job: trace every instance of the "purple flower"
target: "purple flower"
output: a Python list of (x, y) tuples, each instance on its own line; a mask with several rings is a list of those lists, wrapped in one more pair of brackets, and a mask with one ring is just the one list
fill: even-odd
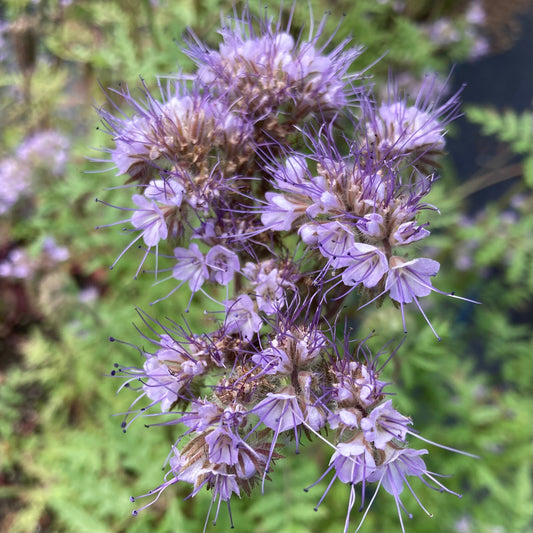
[(336, 221), (334, 222), (328, 222), (317, 226), (315, 230), (317, 237), (317, 244), (322, 255), (328, 259), (328, 263), (334, 268), (344, 266), (344, 262), (349, 260), (348, 256), (355, 243), (354, 235), (348, 225)]
[(370, 406), (381, 399), (383, 389), (386, 383), (377, 379), (377, 373), (373, 368), (359, 362), (346, 360), (343, 360), (337, 364), (334, 372), (335, 380), (333, 384), (334, 398), (340, 405), (357, 407), (362, 406), (366, 407)]
[(168, 411), (171, 407), (178, 399), (178, 395), (185, 383), (183, 380), (177, 379), (173, 373), (171, 373), (169, 367), (156, 356), (151, 356), (146, 361), (144, 365), (144, 370), (148, 379), (143, 385), (143, 389), (147, 396), (156, 403), (160, 403), (161, 411)]
[(279, 373), (288, 375), (292, 370), (292, 364), (284, 350), (278, 347), (271, 346), (253, 355), (252, 358), (253, 362), (262, 368), (265, 374), (275, 374)]
[(340, 266), (347, 266), (342, 275), (342, 280), (345, 285), (350, 286), (362, 283), (365, 287), (370, 288), (376, 286), (388, 270), (388, 264), (385, 254), (378, 248), (371, 245), (360, 243), (356, 243), (346, 252), (346, 256), (340, 261)]
[(30, 258), (24, 249), (15, 248), (8, 254), (7, 258), (0, 262), (0, 277), (11, 277), (19, 279), (29, 279), (33, 276), (36, 265), (34, 263)]
[(19, 147), (17, 151), (17, 157), (33, 167), (39, 167), (54, 175), (61, 175), (64, 173), (70, 146), (68, 139), (59, 132), (50, 130), (51, 131), (41, 131), (26, 139)]
[(378, 141), (378, 149), (384, 154), (395, 153), (403, 154), (429, 148), (440, 152), (444, 149), (445, 143), (441, 124), (428, 113), (412, 106), (408, 108), (402, 101), (382, 106), (377, 110), (377, 116), (374, 123), (367, 124), (369, 137)]
[(336, 446), (336, 450), (330, 461), (330, 465), (334, 466), (337, 477), (344, 483), (352, 484), (354, 485), (368, 478), (375, 470), (376, 466), (371, 447), (364, 439), (362, 433), (358, 433), (355, 438), (348, 442), (340, 443)]
[(262, 423), (269, 428), (274, 430), (277, 434), (292, 429), (294, 430), (303, 423), (304, 417), (293, 390), (288, 386), (284, 392), (274, 393), (268, 393), (265, 398), (254, 407), (252, 412), (260, 417)]
[[(407, 448), (398, 448), (387, 443), (385, 449), (384, 458), (374, 471), (368, 477), (369, 482), (378, 482), (383, 485), (386, 491), (394, 497), (402, 530), (405, 533), (401, 510), (407, 513), (400, 496), (403, 491), (405, 485), (413, 495), (421, 508), (430, 516), (432, 516), (422, 504), (414, 492), (407, 478), (410, 476), (418, 477), (426, 485), (431, 488), (440, 492), (446, 492), (461, 497), (460, 495), (448, 489), (434, 477), (438, 475), (427, 470), (425, 463), (420, 456), (428, 453), (426, 449), (418, 450)], [(362, 519), (361, 524), (364, 520), (372, 504), (373, 498)], [(425, 478), (429, 479), (434, 484), (429, 483)], [(409, 518), (412, 518), (412, 514), (408, 514)]]
[(239, 259), (236, 253), (235, 253), (221, 245), (216, 245), (210, 249), (206, 256), (205, 263), (211, 271), (210, 278), (222, 285), (228, 285), (233, 280), (234, 274), (240, 267)]
[(165, 206), (174, 206), (179, 207), (182, 203), (185, 190), (183, 186), (174, 179), (161, 179), (157, 180), (152, 180), (144, 190), (143, 193), (145, 197)]
[(180, 423), (184, 424), (197, 433), (202, 433), (220, 421), (224, 411), (216, 404), (206, 399), (196, 399), (191, 405), (190, 411), (180, 418)]
[(418, 225), (413, 221), (400, 224), (390, 238), (391, 245), (405, 245), (422, 239), (430, 235), (430, 232), (423, 227)]
[(220, 464), (235, 465), (239, 459), (239, 447), (243, 441), (227, 428), (223, 426), (220, 426), (212, 431), (205, 437), (205, 441), (209, 447), (209, 458), (210, 462)]
[[(346, 49), (347, 41), (343, 42), (329, 54), (324, 54), (322, 48), (316, 48), (323, 27), (308, 41), (295, 41), (285, 28), (281, 30), (281, 22), (273, 29), (271, 19), (265, 18), (255, 21), (246, 7), (241, 19), (235, 19), (220, 31), (223, 41), (218, 51), (208, 50), (190, 42), (188, 54), (199, 64), (198, 77), (202, 83), (254, 117), (263, 119), (270, 115), (281, 114), (282, 109), (292, 121), (300, 120), (313, 113), (330, 114), (346, 104), (344, 76), (350, 64), (360, 53), (360, 49)], [(257, 21), (259, 28), (258, 34), (254, 26)]]
[(438, 105), (439, 95), (435, 99), (434, 90), (436, 79), (428, 77), (419, 92), (413, 105), (409, 105), (397, 97), (395, 88), (390, 89), (391, 96), (388, 101), (376, 109), (372, 104), (365, 103), (366, 129), (367, 142), (381, 159), (392, 160), (399, 158), (407, 158), (416, 166), (424, 167), (435, 163), (435, 157), (443, 153), (445, 145), (445, 127), (452, 120), (458, 116), (459, 105), (458, 92), (441, 105)]
[(389, 291), (390, 297), (401, 304), (410, 303), (417, 300), (417, 298), (427, 296), (433, 289), (429, 278), (436, 275), (438, 273), (440, 266), (438, 262), (434, 260), (425, 258), (418, 258), (410, 261), (394, 256), (390, 261), (391, 266), (386, 283), (385, 290)]
[(145, 243), (148, 247), (156, 246), (160, 240), (165, 240), (168, 235), (168, 227), (165, 220), (164, 214), (158, 206), (155, 201), (138, 194), (132, 196), (133, 203), (137, 205), (138, 209), (133, 214), (131, 218), (132, 225), (137, 229), (142, 231), (142, 236)]
[(219, 100), (213, 99), (211, 94), (186, 87), (185, 82), (176, 82), (167, 86), (166, 90), (160, 86), (161, 98), (157, 99), (143, 86), (145, 101), (138, 101), (132, 97), (128, 89), (118, 93), (135, 112), (131, 118), (124, 114), (121, 119), (102, 109), (100, 112), (109, 133), (113, 135), (115, 146), (111, 151), (111, 158), (118, 170), (118, 175), (127, 173), (133, 178), (146, 183), (151, 175), (161, 170), (172, 170), (176, 168), (181, 171), (194, 170), (204, 173), (210, 171), (206, 166), (208, 157), (212, 155), (217, 148), (225, 148), (231, 153), (235, 150), (246, 148), (247, 128), (245, 121), (237, 116), (224, 104)]
[(300, 217), (304, 215), (310, 203), (303, 197), (289, 196), (279, 193), (267, 192), (265, 196), (267, 203), (262, 209), (261, 221), (265, 228), (274, 231), (290, 231), (294, 222)]
[(44, 253), (50, 261), (56, 263), (65, 261), (69, 259), (70, 254), (68, 248), (60, 246), (58, 246), (54, 238), (50, 236), (47, 236), (44, 241), (42, 247)]
[(129, 173), (133, 178), (139, 173), (150, 158), (149, 142), (150, 128), (148, 120), (143, 117), (135, 117), (123, 124), (120, 130), (120, 135), (115, 138), (116, 147), (111, 153), (112, 160), (115, 164), (118, 170), (118, 175)]
[(207, 368), (207, 362), (188, 352), (186, 348), (167, 334), (161, 334), (159, 341), (160, 348), (153, 355), (149, 355), (144, 365), (144, 370), (148, 379), (143, 385), (143, 389), (147, 396), (156, 403), (161, 403), (161, 411), (168, 411), (177, 400), (182, 389), (191, 382), (194, 377), (204, 374)]
[(384, 224), (383, 216), (378, 213), (373, 212), (366, 215), (359, 220), (356, 224), (356, 228), (364, 234), (377, 240), (382, 239), (386, 234)]
[(6, 158), (0, 162), (0, 182), (2, 186), (0, 194), (0, 216), (8, 212), (12, 206), (16, 204), (19, 199), (25, 196), (29, 196), (31, 192), (30, 188), (31, 184), (31, 175), (32, 169), (28, 164), (15, 158)]
[(183, 281), (188, 281), (190, 289), (193, 293), (199, 290), (209, 275), (204, 256), (196, 243), (191, 243), (188, 249), (179, 247), (174, 249), (174, 256), (177, 262), (173, 269), (172, 274), (175, 279)]
[(274, 268), (267, 274), (260, 274), (254, 290), (258, 308), (266, 314), (273, 314), (279, 311), (284, 306), (285, 300), (284, 292), (278, 269)]
[(263, 322), (255, 310), (254, 304), (251, 298), (247, 295), (241, 295), (235, 300), (225, 301), (226, 312), (225, 329), (226, 333), (230, 335), (236, 333), (241, 334), (243, 338), (249, 341), (253, 338), (254, 334), (258, 332), (262, 326)]
[(369, 415), (361, 420), (361, 428), (367, 441), (373, 442), (375, 447), (382, 450), (385, 449), (385, 445), (394, 438), (404, 442), (407, 429), (407, 424), (411, 424), (410, 419), (402, 415), (392, 408), (392, 400), (389, 400), (384, 403), (374, 408)]

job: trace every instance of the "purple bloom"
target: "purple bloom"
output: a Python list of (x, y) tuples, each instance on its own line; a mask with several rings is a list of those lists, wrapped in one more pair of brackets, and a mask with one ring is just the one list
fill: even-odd
[(383, 216), (378, 213), (373, 212), (366, 215), (359, 220), (356, 224), (357, 229), (366, 235), (375, 239), (379, 240), (386, 236), (384, 224)]
[(157, 180), (152, 180), (143, 192), (144, 196), (147, 198), (165, 206), (175, 206), (179, 207), (182, 203), (185, 190), (183, 186), (174, 179), (168, 179), (164, 180), (161, 179)]
[(394, 438), (404, 442), (407, 430), (407, 424), (411, 424), (410, 419), (402, 415), (392, 408), (392, 400), (389, 400), (384, 403), (374, 408), (369, 415), (361, 420), (361, 428), (367, 441), (373, 442), (375, 447), (382, 450), (385, 449), (385, 445)]
[(29, 196), (31, 192), (30, 188), (31, 184), (31, 175), (32, 169), (28, 164), (15, 158), (8, 158), (0, 161), (0, 182), (2, 186), (0, 194), (0, 216), (8, 212), (12, 206), (16, 204), (19, 199), (25, 196)]
[(262, 208), (261, 221), (265, 228), (274, 231), (290, 231), (294, 222), (300, 217), (304, 215), (309, 205), (305, 198), (270, 192), (267, 192), (265, 196), (267, 205)]
[(255, 406), (252, 412), (260, 417), (262, 423), (269, 428), (274, 430), (277, 434), (292, 429), (294, 430), (303, 423), (304, 417), (293, 390), (288, 386), (284, 392), (276, 393), (268, 393), (264, 399)]
[(358, 433), (357, 436), (348, 442), (340, 443), (336, 446), (336, 450), (330, 461), (330, 465), (334, 466), (337, 476), (342, 482), (354, 485), (368, 478), (375, 470), (376, 466), (371, 447), (364, 439), (362, 433)]
[(180, 418), (180, 422), (198, 433), (202, 433), (215, 424), (220, 422), (223, 412), (221, 408), (216, 404), (205, 399), (201, 400), (197, 398), (192, 404), (189, 412)]
[(148, 247), (156, 246), (160, 240), (165, 240), (168, 235), (168, 227), (165, 220), (164, 214), (154, 200), (150, 200), (139, 194), (132, 195), (133, 202), (137, 205), (138, 209), (133, 214), (131, 218), (132, 225), (137, 229), (142, 231), (142, 236), (145, 243)]
[(133, 178), (138, 173), (149, 159), (150, 152), (148, 148), (150, 131), (148, 119), (141, 117), (134, 117), (124, 124), (120, 131), (120, 136), (115, 137), (116, 148), (111, 152), (112, 159), (118, 170), (118, 175), (129, 173)]
[(284, 306), (285, 300), (284, 292), (278, 269), (274, 268), (267, 274), (260, 274), (258, 277), (258, 281), (255, 287), (255, 293), (258, 309), (267, 314), (273, 314), (280, 310)]
[(381, 399), (383, 390), (385, 383), (377, 379), (377, 372), (372, 368), (364, 364), (355, 361), (343, 360), (342, 363), (338, 364), (334, 374), (336, 382), (333, 383), (334, 398), (341, 406), (368, 407)]
[(239, 447), (243, 441), (227, 428), (223, 426), (220, 426), (212, 431), (205, 437), (205, 441), (209, 447), (209, 454), (208, 454), (210, 462), (220, 464), (235, 465), (239, 459)]
[[(161, 485), (149, 493), (155, 502), (167, 487), (181, 481), (192, 484), (190, 498), (203, 489), (211, 490), (216, 509), (234, 495), (250, 494), (258, 478), (266, 482), (282, 440), (295, 440), (297, 454), (301, 437), (317, 437), (335, 449), (325, 474), (339, 479), (350, 486), (346, 532), (360, 482), (363, 507), (367, 484), (373, 481), (393, 495), (399, 512), (405, 510), (399, 496), (412, 476), (431, 480), (433, 488), (442, 488), (419, 456), (427, 451), (407, 449), (407, 434), (426, 440), (410, 429), (411, 420), (394, 409), (379, 374), (394, 352), (383, 365), (362, 340), (351, 339), (347, 297), (357, 289), (360, 309), (388, 295), (404, 311), (404, 306), (421, 298), (436, 290), (429, 280), (439, 272), (439, 262), (396, 251), (429, 236), (428, 225), (419, 222), (422, 209), (437, 209), (423, 202), (436, 178), (428, 168), (444, 150), (445, 126), (457, 114), (457, 94), (441, 105), (426, 83), (412, 104), (398, 97), (394, 87), (388, 100), (378, 105), (369, 88), (354, 82), (347, 69), (360, 50), (348, 48), (347, 40), (328, 53), (329, 39), (320, 45), (326, 19), (307, 38), (290, 30), (296, 3), (286, 18), (254, 17), (248, 7), (221, 30), (222, 42), (217, 50), (207, 48), (193, 35), (187, 51), (198, 71), (161, 87), (157, 99), (143, 86), (143, 100), (135, 100), (127, 89), (120, 94), (131, 109), (117, 118), (102, 110), (101, 116), (116, 145), (108, 152), (119, 173), (139, 188), (127, 219), (139, 233), (129, 247), (144, 238), (147, 255), (165, 241), (173, 250), (174, 265), (166, 269), (178, 282), (168, 297), (188, 282), (192, 298), (208, 302), (204, 312), (219, 317), (215, 330), (197, 335), (173, 322), (156, 340), (142, 336), (157, 346), (154, 354), (139, 350), (146, 358), (143, 368), (120, 369), (125, 385), (140, 393), (125, 416), (144, 417), (146, 408), (132, 408), (141, 399), (165, 412), (164, 421), (153, 425), (179, 425), (184, 428), (166, 462), (171, 465)], [(213, 294), (204, 288), (205, 282), (220, 285)]]
[[(274, 29), (270, 19), (254, 20), (249, 11), (245, 8), (242, 19), (233, 19), (229, 25), (220, 31), (223, 41), (218, 51), (207, 50), (191, 42), (188, 54), (199, 64), (198, 79), (211, 90), (221, 94), (235, 105), (255, 117), (263, 119), (271, 114), (287, 112), (286, 107), (290, 105), (290, 113), (286, 114), (293, 121), (301, 120), (311, 113), (331, 114), (346, 104), (344, 76), (350, 64), (360, 53), (360, 49), (346, 49), (347, 40), (328, 54), (324, 54), (323, 49), (316, 46), (324, 24), (319, 27), (317, 34), (308, 41), (295, 41), (286, 28), (281, 30), (281, 22)], [(259, 28), (259, 33), (253, 28), (257, 21)]]
[(439, 94), (435, 99), (434, 90), (436, 79), (428, 77), (425, 83), (421, 88), (413, 105), (409, 105), (397, 97), (395, 87), (390, 90), (392, 97), (377, 109), (371, 104), (365, 103), (366, 127), (367, 142), (381, 159), (392, 160), (399, 158), (407, 158), (416, 166), (422, 167), (435, 164), (435, 157), (443, 153), (445, 145), (445, 126), (458, 115), (459, 104), (458, 93), (454, 95), (438, 107)]
[[(398, 448), (388, 444), (385, 448), (384, 458), (374, 471), (368, 477), (368, 482), (374, 482), (378, 481), (382, 484), (386, 491), (394, 497), (402, 530), (405, 533), (401, 510), (407, 513), (410, 519), (412, 517), (406, 510), (401, 500), (400, 495), (403, 491), (404, 485), (406, 485), (415, 498), (420, 507), (430, 516), (432, 516), (422, 504), (414, 492), (407, 478), (409, 476), (418, 477), (426, 485), (431, 488), (440, 492), (446, 492), (461, 497), (460, 495), (446, 488), (446, 487), (434, 478), (438, 475), (427, 470), (425, 463), (420, 456), (428, 453), (426, 449), (418, 450), (407, 448)], [(361, 522), (362, 523), (373, 502), (372, 499)], [(423, 479), (428, 478), (434, 485)]]
[(209, 275), (204, 256), (196, 243), (191, 243), (188, 249), (179, 247), (174, 249), (174, 255), (177, 261), (173, 269), (172, 274), (175, 279), (183, 281), (188, 281), (190, 289), (193, 293), (199, 290)]
[(328, 263), (335, 268), (343, 265), (349, 254), (354, 245), (355, 241), (354, 236), (349, 226), (336, 221), (334, 222), (329, 222), (317, 226), (315, 230), (317, 237), (317, 244), (322, 255), (328, 259)]
[(347, 258), (343, 258), (340, 262), (341, 266), (347, 266), (342, 275), (342, 280), (344, 284), (349, 286), (361, 283), (368, 288), (376, 286), (388, 270), (387, 260), (385, 254), (378, 248), (371, 245), (360, 243), (356, 243), (346, 252)]
[(70, 146), (68, 139), (59, 132), (50, 130), (39, 132), (28, 138), (21, 144), (17, 151), (17, 157), (33, 167), (39, 167), (54, 175), (61, 175), (64, 173)]
[(24, 249), (15, 248), (8, 254), (7, 258), (0, 262), (0, 277), (11, 277), (19, 279), (29, 279), (33, 276), (36, 265), (34, 263), (30, 258)]
[(42, 247), (44, 253), (50, 261), (56, 263), (65, 261), (69, 259), (70, 254), (68, 248), (57, 245), (54, 238), (50, 236), (47, 236), (44, 241)]
[(166, 91), (160, 85), (161, 101), (153, 97), (144, 86), (145, 102), (135, 100), (127, 89), (119, 93), (134, 112), (132, 117), (117, 118), (105, 110), (100, 111), (109, 133), (113, 135), (116, 147), (111, 150), (111, 158), (118, 170), (118, 175), (129, 173), (131, 178), (146, 182), (154, 173), (163, 169), (172, 170), (177, 166), (180, 171), (196, 170), (203, 174), (209, 171), (206, 165), (208, 157), (212, 155), (214, 149), (225, 147), (229, 152), (246, 148), (247, 127), (244, 121), (233, 113), (219, 100), (214, 100), (208, 92), (202, 93), (196, 90), (190, 91), (182, 81), (167, 85)]
[(156, 351), (154, 355), (149, 356), (144, 365), (144, 370), (148, 379), (143, 385), (143, 389), (147, 396), (156, 403), (160, 402), (162, 411), (168, 411), (173, 404), (178, 400), (179, 394), (185, 386), (189, 384), (194, 377), (204, 374), (207, 368), (207, 362), (194, 356), (168, 334), (161, 334), (159, 341), (161, 348)]
[(273, 169), (273, 175), (276, 187), (286, 192), (291, 192), (301, 194), (302, 190), (302, 186), (308, 185), (311, 177), (307, 163), (306, 157), (300, 154), (294, 154), (287, 157), (283, 164)]
[(241, 334), (243, 338), (249, 341), (253, 338), (254, 334), (258, 332), (262, 326), (263, 322), (255, 310), (254, 304), (251, 298), (247, 295), (241, 295), (235, 300), (226, 301), (225, 304), (226, 311), (225, 330), (228, 335), (236, 333)]
[(156, 403), (160, 403), (162, 411), (168, 411), (171, 407), (178, 399), (178, 395), (185, 383), (183, 380), (178, 379), (170, 372), (169, 367), (156, 356), (150, 356), (144, 364), (144, 370), (148, 379), (143, 385), (143, 389), (147, 396)]
[(439, 270), (440, 266), (438, 262), (434, 260), (425, 258), (419, 258), (409, 261), (403, 259), (396, 256), (391, 258), (390, 262), (391, 266), (387, 279), (385, 289), (390, 292), (390, 297), (401, 304), (410, 303), (417, 300), (417, 298), (427, 296), (433, 289), (429, 278), (436, 275)]
[(445, 143), (441, 124), (434, 119), (430, 114), (415, 107), (407, 107), (402, 101), (387, 105), (382, 105), (377, 111), (376, 121), (367, 125), (369, 138), (378, 142), (378, 149), (384, 154), (395, 153), (403, 154), (430, 148), (437, 151), (443, 151)]
[(222, 285), (227, 285), (233, 280), (234, 274), (240, 267), (239, 259), (236, 253), (235, 253), (221, 245), (216, 245), (210, 249), (205, 258), (205, 264), (211, 269), (211, 279)]
[(390, 241), (392, 245), (405, 245), (422, 239), (428, 236), (431, 233), (423, 227), (418, 225), (413, 221), (401, 223), (392, 235)]
[(292, 364), (284, 350), (277, 347), (272, 346), (252, 355), (252, 361), (262, 368), (265, 374), (275, 374), (279, 373), (288, 375), (292, 370)]

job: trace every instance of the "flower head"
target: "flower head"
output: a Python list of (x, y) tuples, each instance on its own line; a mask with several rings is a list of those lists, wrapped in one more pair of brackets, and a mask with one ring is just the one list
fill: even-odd
[(198, 65), (198, 80), (211, 91), (232, 104), (234, 108), (245, 112), (270, 136), (283, 138), (292, 128), (292, 124), (301, 123), (308, 115), (316, 114), (322, 117), (330, 116), (339, 111), (348, 101), (345, 77), (349, 65), (360, 53), (360, 48), (348, 48), (346, 40), (327, 54), (319, 43), (325, 20), (321, 23), (317, 32), (306, 41), (302, 39), (295, 40), (289, 32), (291, 23), (285, 28), (268, 17), (256, 19), (246, 7), (241, 17), (236, 17), (220, 30), (223, 41), (217, 50), (205, 49), (192, 41), (186, 51)]

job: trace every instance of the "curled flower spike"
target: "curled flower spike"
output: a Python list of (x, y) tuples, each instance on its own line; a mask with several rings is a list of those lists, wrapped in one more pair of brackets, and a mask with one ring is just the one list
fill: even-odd
[(220, 101), (212, 98), (210, 94), (191, 90), (182, 82), (168, 83), (166, 89), (159, 83), (160, 99), (155, 98), (143, 83), (142, 92), (144, 99), (135, 99), (127, 88), (116, 92), (134, 112), (132, 118), (121, 112), (123, 118), (118, 118), (103, 108), (99, 111), (106, 127), (106, 131), (113, 136), (115, 148), (111, 150), (111, 159), (118, 171), (118, 175), (129, 174), (131, 178), (145, 184), (156, 171), (163, 169), (171, 170), (176, 163), (181, 169), (191, 171), (195, 174), (203, 174), (207, 172), (208, 157), (216, 147), (227, 147), (228, 142), (245, 144), (247, 127), (240, 117), (235, 115)]
[(412, 106), (398, 96), (398, 89), (393, 86), (389, 87), (389, 101), (377, 107), (369, 102), (363, 103), (364, 114), (366, 115), (366, 142), (370, 145), (377, 158), (402, 164), (402, 160), (407, 159), (418, 169), (422, 170), (437, 166), (437, 159), (444, 153), (445, 141), (445, 128), (447, 124), (459, 116), (459, 95), (462, 89), (455, 94), (442, 104), (438, 104), (439, 95), (435, 99), (435, 78), (427, 77)]
[[(290, 32), (292, 11), (285, 29), (281, 25), (281, 17), (275, 25), (270, 17), (255, 19), (246, 6), (240, 18), (234, 17), (220, 30), (223, 40), (218, 51), (206, 49), (201, 45), (191, 41), (186, 52), (198, 65), (198, 80), (210, 90), (232, 102), (236, 109), (243, 110), (272, 135), (281, 133), (281, 117), (290, 124), (298, 124), (310, 114), (317, 114), (323, 117), (334, 114), (348, 102), (347, 89), (345, 78), (348, 67), (361, 52), (361, 48), (347, 48), (348, 40), (344, 41), (329, 53), (325, 53), (325, 48), (331, 39), (327, 39), (325, 45), (319, 45), (325, 23), (324, 18), (315, 33), (312, 26), (308, 39), (295, 41)], [(268, 121), (275, 121), (277, 130)]]

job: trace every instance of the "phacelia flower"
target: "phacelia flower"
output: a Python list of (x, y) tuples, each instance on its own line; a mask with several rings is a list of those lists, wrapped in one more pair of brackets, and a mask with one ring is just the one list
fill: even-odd
[(172, 274), (175, 279), (188, 282), (190, 289), (193, 293), (199, 290), (209, 276), (205, 258), (203, 254), (196, 243), (191, 243), (188, 249), (180, 247), (174, 248), (174, 256), (177, 262), (172, 271)]
[(225, 330), (227, 334), (232, 334), (237, 333), (241, 334), (243, 338), (249, 341), (253, 338), (254, 334), (258, 332), (263, 324), (262, 320), (256, 311), (254, 303), (248, 295), (241, 295), (235, 300), (225, 302), (226, 311)]
[(402, 415), (392, 408), (392, 400), (388, 400), (373, 409), (368, 416), (361, 420), (361, 428), (367, 441), (372, 442), (377, 449), (384, 449), (386, 443), (390, 441), (394, 438), (401, 441), (405, 440), (407, 429), (407, 424), (411, 423), (410, 419)]
[(255, 20), (246, 8), (241, 19), (234, 19), (220, 31), (223, 41), (218, 50), (207, 50), (195, 44), (191, 44), (188, 53), (199, 65), (198, 74), (200, 82), (257, 120), (262, 120), (262, 127), (268, 127), (268, 118), (298, 123), (310, 114), (318, 113), (322, 116), (336, 112), (347, 103), (345, 75), (350, 64), (361, 53), (359, 48), (347, 48), (346, 40), (328, 54), (318, 44), (325, 21), (320, 26), (318, 32), (307, 41), (296, 41), (279, 23), (274, 27), (271, 20), (266, 18)]

